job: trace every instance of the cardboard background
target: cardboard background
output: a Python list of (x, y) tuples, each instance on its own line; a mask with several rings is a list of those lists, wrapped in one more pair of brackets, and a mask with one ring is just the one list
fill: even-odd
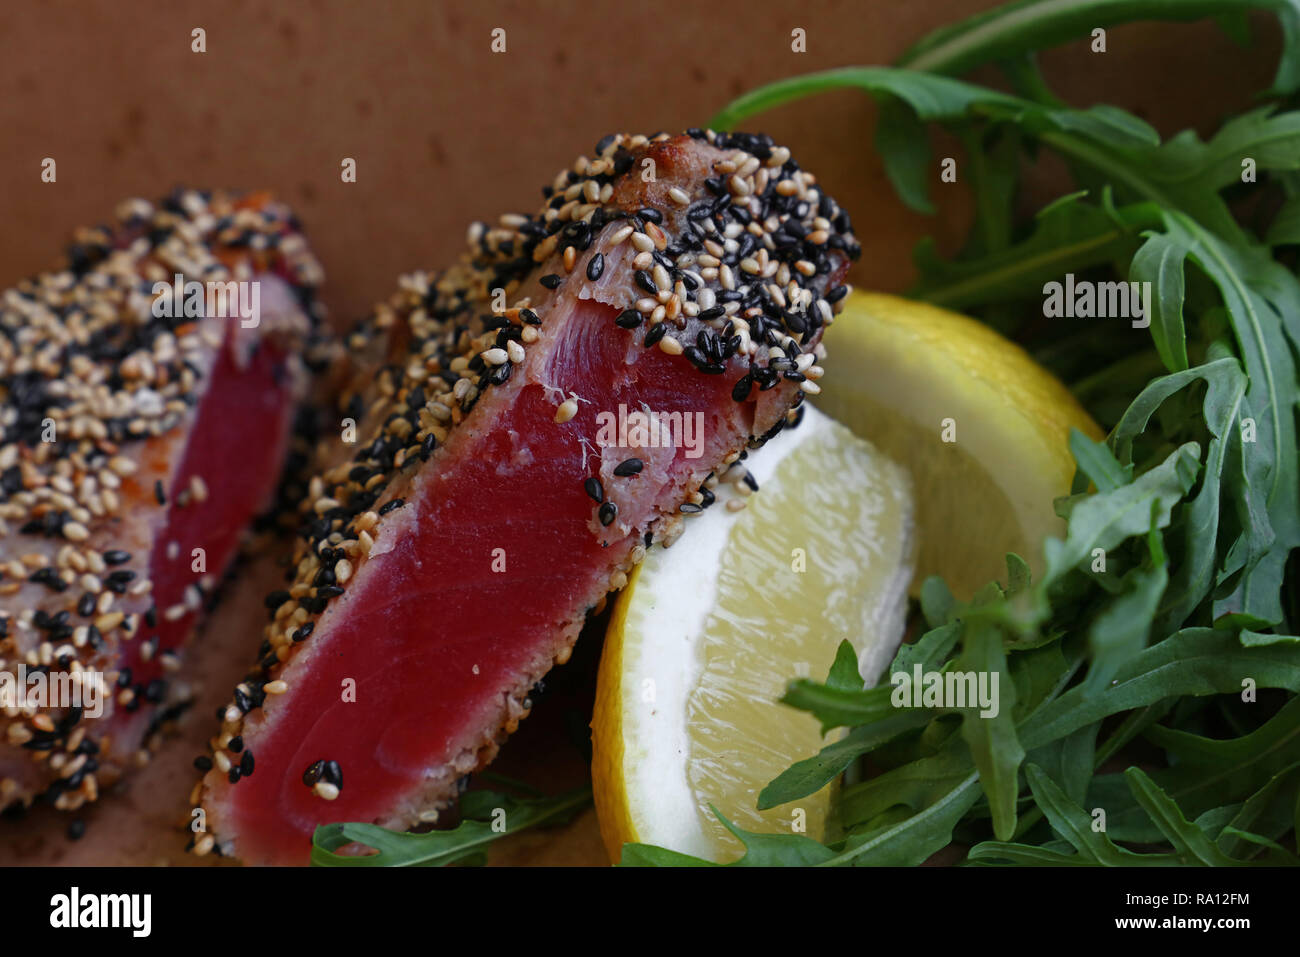
[[(650, 131), (700, 125), (737, 93), (784, 76), (842, 65), (886, 63), (932, 28), (992, 5), (984, 0), (740, 2), (682, 3), (377, 2), (229, 0), (219, 3), (8, 2), (0, 7), (0, 287), (53, 265), (74, 226), (106, 220), (117, 202), (130, 194), (155, 198), (175, 184), (271, 190), (297, 208), (329, 277), (322, 296), (342, 326), (387, 294), (399, 272), (442, 266), (459, 253), (468, 222), (539, 205), (540, 187), (610, 130)], [(37, 813), (20, 822), (0, 821), (0, 863), (181, 863), (192, 759), (211, 730), (208, 717), (243, 671), (261, 623), (259, 582), (246, 577), (197, 645), (191, 667), (204, 693), (179, 740), (121, 794), (87, 811), (88, 836), (74, 845), (63, 838), (67, 817)], [(1211, 23), (1114, 28), (1103, 56), (1078, 42), (1045, 55), (1046, 74), (1065, 100), (1078, 105), (1115, 101), (1146, 117), (1166, 134), (1191, 125), (1206, 133), (1268, 82), (1279, 46), (1270, 20), (1260, 17), (1262, 40), (1253, 51), (1238, 50)], [(909, 280), (911, 246), (928, 233), (950, 248), (963, 234), (969, 200), (962, 185), (934, 187), (942, 212), (934, 221), (906, 212), (894, 198), (871, 147), (874, 107), (863, 95), (839, 93), (774, 111), (756, 124), (787, 145), (852, 214), (865, 252), (852, 277), (859, 284), (900, 291)], [(544, 720), (559, 721), (559, 705), (530, 719), (503, 755), (502, 768), (526, 768), (558, 782), (582, 770), (570, 751), (546, 751)], [(527, 834), (501, 857), (518, 862), (604, 862), (590, 811), (558, 840)], [(340, 183), (340, 160), (350, 155), (358, 161), (358, 183)], [(807, 30), (808, 53), (790, 52), (790, 29)], [(506, 28), (508, 52), (490, 53), (490, 30)], [(40, 182), (41, 159), (58, 161), (57, 184)], [(190, 30), (207, 30), (207, 53), (191, 53)], [(579, 655), (567, 668), (580, 678), (592, 664)]]
[[(743, 0), (643, 2), (361, 2), (350, 0), (124, 3), (60, 0), (18, 4), (0, 4), (0, 184), (0, 285), (49, 267), (75, 225), (105, 220), (126, 195), (159, 196), (174, 184), (272, 190), (297, 208), (326, 267), (325, 299), (339, 322), (351, 321), (388, 293), (397, 273), (442, 265), (458, 254), (469, 222), (540, 205), (540, 187), (612, 129), (648, 132), (702, 125), (733, 96), (772, 79), (831, 67), (889, 62), (929, 30), (995, 4), (984, 0)], [(1124, 103), (1168, 133), (1189, 125), (1211, 130), (1219, 116), (1265, 84), (1276, 59), (1277, 41), (1268, 18), (1259, 18), (1268, 40), (1251, 53), (1238, 49), (1210, 23), (1114, 28), (1105, 55), (1074, 43), (1045, 57), (1046, 73), (1069, 103)], [(962, 236), (961, 185), (935, 188), (958, 213), (932, 222), (905, 211), (893, 196), (871, 148), (874, 105), (858, 93), (836, 93), (771, 112), (761, 126), (791, 149), (852, 214), (865, 250), (854, 281), (896, 291), (906, 284), (914, 239), (933, 231), (950, 244)], [(340, 183), (340, 160), (349, 155), (359, 162), (356, 184)], [(58, 162), (58, 183), (42, 184), (39, 163), (47, 155)], [(191, 53), (190, 30), (198, 25), (207, 30), (207, 53)], [(490, 53), (490, 30), (507, 29), (508, 52)], [(808, 53), (790, 52), (790, 29), (807, 30)]]

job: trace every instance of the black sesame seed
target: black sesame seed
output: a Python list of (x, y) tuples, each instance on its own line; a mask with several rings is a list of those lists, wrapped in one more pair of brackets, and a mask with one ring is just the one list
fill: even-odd
[(244, 745), (242, 737), (237, 735), (231, 738), (228, 747), (233, 753), (240, 753), (243, 749)]
[(615, 321), (616, 325), (625, 329), (634, 329), (640, 326), (643, 320), (642, 316), (636, 309), (627, 309)]
[(667, 331), (667, 327), (665, 323), (657, 323), (647, 333), (643, 341), (643, 345), (648, 348), (653, 346), (663, 339)]
[(321, 777), (324, 769), (324, 761), (318, 760), (309, 765), (302, 776), (303, 784), (309, 787), (314, 786)]
[(589, 262), (586, 270), (587, 278), (592, 281), (598, 280), (603, 273), (604, 265), (604, 256), (600, 253), (596, 253)]
[(68, 824), (66, 831), (66, 835), (69, 840), (74, 841), (80, 840), (84, 836), (86, 829), (86, 824), (84, 820), (77, 819)]
[(658, 288), (649, 272), (645, 270), (636, 270), (634, 274), (634, 281), (642, 290), (653, 296), (658, 294)]
[(155, 498), (159, 505), (166, 505), (167, 500), (162, 482), (160, 479), (155, 481), (153, 489)]
[(129, 562), (131, 558), (131, 554), (125, 551), (116, 549), (103, 552), (102, 557), (105, 563), (110, 566), (115, 566)]
[(747, 400), (752, 390), (753, 384), (753, 376), (750, 372), (746, 372), (734, 385), (731, 393), (734, 401), (741, 402)]
[(604, 500), (603, 487), (599, 479), (593, 476), (588, 478), (584, 482), (584, 490), (588, 496), (598, 503), (602, 503)]
[(196, 769), (202, 772), (208, 771), (212, 769), (213, 765), (211, 758), (202, 755), (195, 758), (193, 764)]
[(382, 516), (396, 509), (400, 508), (405, 504), (403, 499), (397, 498), (389, 501), (378, 510), (378, 514)]
[(59, 576), (55, 568), (50, 565), (39, 569), (30, 576), (28, 580), (33, 583), (42, 584), (56, 592), (63, 592), (69, 586)]
[(617, 505), (612, 502), (605, 502), (600, 507), (598, 511), (598, 516), (602, 526), (609, 526), (614, 520), (617, 515)]
[(635, 475), (641, 472), (643, 468), (643, 462), (638, 458), (633, 457), (621, 462), (613, 469), (613, 474), (620, 477), (626, 477)]
[(562, 278), (557, 274), (548, 274), (541, 277), (539, 281), (543, 287), (553, 290), (559, 287), (562, 282)]
[(327, 760), (323, 762), (322, 776), (325, 781), (332, 784), (341, 789), (343, 785), (343, 780), (340, 764), (335, 760)]
[(541, 325), (541, 320), (532, 309), (522, 308), (519, 313), (521, 321), (529, 325)]
[(679, 512), (687, 514), (691, 514), (698, 513), (703, 511), (703, 507), (692, 503), (684, 503), (679, 506)]
[(241, 769), (238, 767), (232, 767), (228, 774), (228, 779), (231, 784), (237, 784), (241, 777)]
[(239, 768), (243, 776), (247, 777), (253, 774), (255, 765), (253, 751), (244, 751), (241, 758)]

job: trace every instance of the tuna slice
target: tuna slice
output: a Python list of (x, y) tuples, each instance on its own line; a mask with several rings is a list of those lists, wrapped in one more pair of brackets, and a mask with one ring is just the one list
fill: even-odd
[[(778, 431), (804, 391), (816, 391), (820, 332), (846, 288), (839, 284), (857, 247), (846, 215), (767, 137), (700, 133), (677, 137), (609, 137), (549, 187), (542, 215), (502, 217), (499, 228), (472, 227), (470, 254), (440, 277), (410, 276), (356, 337), (387, 353), (345, 408), (361, 422), (353, 447), (342, 442), (303, 504), (304, 528), (290, 587), (276, 596), (258, 668), (236, 689), (200, 791), (209, 830), (193, 846), (258, 863), (307, 863), (315, 826), (359, 820), (402, 828), (455, 797), (459, 778), (486, 763), (529, 709), (529, 691), (554, 664), (566, 661), (588, 610), (619, 586), (651, 542), (671, 542), (710, 496), (698, 490), (715, 468)], [(642, 181), (646, 160), (654, 161), (655, 182)]]
[[(116, 228), (84, 231), (70, 252), (68, 269), (32, 279), (5, 293), (0, 310), (0, 719), (0, 807), (42, 798), (58, 808), (77, 809), (157, 745), (159, 727), (185, 707), (185, 690), (167, 686), (180, 647), (193, 629), (252, 517), (269, 504), (284, 462), (294, 407), (308, 380), (301, 356), (317, 346), (311, 302), (319, 272), (286, 209), (265, 199), (180, 191), (159, 207), (137, 200), (122, 204)], [(216, 315), (185, 282), (257, 281), (257, 300), (246, 286), (243, 318), (232, 300)], [(172, 285), (180, 273), (182, 296), (154, 296), (154, 282)]]

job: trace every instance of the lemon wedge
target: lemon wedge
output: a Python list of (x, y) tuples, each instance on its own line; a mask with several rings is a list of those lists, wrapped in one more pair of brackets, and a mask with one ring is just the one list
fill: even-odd
[(968, 599), (987, 582), (1006, 579), (1005, 554), (1013, 551), (1027, 561), (1036, 578), (1041, 571), (1042, 541), (1048, 535), (1062, 536), (1065, 525), (1053, 510), (1053, 499), (1069, 493), (1075, 467), (1067, 442), (1071, 426), (1098, 440), (1103, 433), (1062, 384), (1017, 346), (978, 321), (929, 305), (889, 295), (854, 292), (824, 336), (829, 358), (816, 405), (907, 467), (915, 483), (919, 538), (915, 588), (929, 575), (942, 575), (958, 599)]
[(593, 786), (603, 841), (615, 863), (625, 842), (646, 842), (717, 861), (735, 859), (742, 847), (710, 811), (710, 803), (744, 829), (822, 837), (830, 800), (830, 788), (789, 806), (757, 811), (758, 792), (794, 761), (816, 752), (824, 742), (816, 719), (777, 703), (790, 677), (825, 678), (842, 638), (856, 646), (863, 679), (874, 682), (901, 641), (912, 565), (913, 511), (911, 485), (905, 470), (828, 417), (808, 408), (803, 421), (739, 463), (762, 488), (734, 512), (723, 489), (716, 504), (692, 519), (681, 541), (670, 549), (653, 548), (617, 601), (606, 639), (593, 718)]

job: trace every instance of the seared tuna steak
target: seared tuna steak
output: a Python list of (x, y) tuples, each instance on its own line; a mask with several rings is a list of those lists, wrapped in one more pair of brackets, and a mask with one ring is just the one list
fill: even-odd
[(455, 797), (458, 779), (488, 762), (530, 707), (529, 692), (553, 665), (566, 661), (586, 615), (657, 542), (671, 543), (686, 515), (707, 503), (701, 485), (715, 469), (778, 432), (804, 392), (816, 391), (820, 334), (847, 288), (840, 284), (857, 247), (846, 214), (767, 137), (694, 131), (684, 136), (611, 136), (557, 177), (538, 216), (506, 215), (496, 227), (474, 226), (463, 262), (439, 276), (409, 275), (355, 338), (387, 353), (346, 407), (361, 422), (350, 446), (346, 435), (302, 506), (302, 537), (290, 586), (276, 597), (257, 668), (235, 690), (199, 792), (208, 831), (195, 837), (195, 851), (231, 854), (249, 863), (305, 864), (317, 825), (352, 820), (407, 827)]
[(178, 191), (158, 207), (137, 199), (121, 205), (115, 226), (83, 230), (69, 251), (67, 267), (18, 284), (0, 299), (0, 806), (24, 805), (39, 797), (59, 808), (76, 809), (126, 769), (147, 758), (161, 724), (185, 705), (168, 687), (180, 646), (192, 630), (251, 518), (269, 503), (281, 470), (294, 405), (307, 379), (302, 357), (314, 347), (313, 290), (320, 272), (287, 209), (263, 198)]

